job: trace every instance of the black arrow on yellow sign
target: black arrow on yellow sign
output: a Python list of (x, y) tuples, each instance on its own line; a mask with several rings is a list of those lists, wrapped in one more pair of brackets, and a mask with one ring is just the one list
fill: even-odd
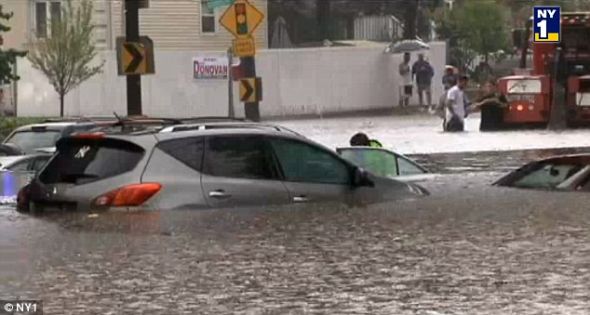
[(136, 41), (127, 41), (125, 37), (118, 37), (116, 46), (117, 56), (117, 66), (119, 75), (142, 75), (155, 73), (154, 62), (154, 52), (152, 40), (146, 36), (142, 36)]
[(243, 82), (242, 80), (243, 91), (244, 91), (242, 95), (241, 94), (242, 101), (247, 101), (251, 99), (252, 95), (254, 92), (254, 88), (249, 80), (244, 80)]
[(261, 78), (258, 77), (254, 78), (245, 78), (240, 80), (240, 101), (247, 103), (251, 103), (258, 102), (262, 100), (262, 85)]
[(127, 73), (135, 73), (141, 64), (144, 59), (144, 55), (138, 49), (138, 48), (135, 43), (125, 43), (124, 46), (125, 50), (127, 50), (132, 57), (133, 58), (126, 68), (125, 71)]

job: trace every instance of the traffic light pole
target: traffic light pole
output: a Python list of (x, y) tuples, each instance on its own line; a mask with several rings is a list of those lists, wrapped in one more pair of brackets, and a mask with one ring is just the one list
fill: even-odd
[[(142, 115), (141, 75), (127, 75), (127, 116), (138, 115)], [(125, 0), (125, 18), (126, 40), (129, 42), (135, 42), (139, 41), (139, 1), (135, 0)]]
[[(244, 72), (244, 77), (249, 78), (255, 78), (256, 76), (255, 57), (241, 57), (241, 66)], [(245, 102), (245, 118), (256, 122), (260, 121), (259, 102)]]
[(233, 100), (233, 75), (232, 71), (233, 63), (233, 48), (229, 47), (227, 52), (228, 62), (228, 117), (230, 118), (234, 118), (235, 116)]

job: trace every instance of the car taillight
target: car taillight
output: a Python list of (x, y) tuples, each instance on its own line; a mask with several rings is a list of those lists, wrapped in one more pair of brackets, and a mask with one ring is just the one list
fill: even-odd
[(100, 207), (124, 207), (139, 206), (141, 205), (158, 192), (159, 192), (162, 186), (158, 183), (143, 183), (141, 184), (134, 184), (125, 186), (109, 192), (94, 199), (93, 205)]
[(105, 134), (106, 133), (100, 132), (94, 132), (90, 133), (81, 133), (73, 135), (74, 138), (81, 139), (89, 139), (93, 140), (100, 139), (104, 138)]

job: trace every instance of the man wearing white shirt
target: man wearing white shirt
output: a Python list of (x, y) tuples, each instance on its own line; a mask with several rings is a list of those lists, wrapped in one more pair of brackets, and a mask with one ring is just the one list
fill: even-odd
[(400, 84), (401, 89), (400, 98), (400, 106), (404, 107), (409, 105), (409, 101), (412, 94), (412, 76), (410, 64), (410, 53), (404, 53), (402, 64), (401, 62), (399, 66)]
[(464, 131), (464, 120), (466, 116), (466, 98), (464, 90), (468, 82), (468, 77), (464, 75), (460, 76), (456, 85), (447, 91), (446, 104), (445, 108), (446, 108), (445, 114), (444, 131), (453, 132)]

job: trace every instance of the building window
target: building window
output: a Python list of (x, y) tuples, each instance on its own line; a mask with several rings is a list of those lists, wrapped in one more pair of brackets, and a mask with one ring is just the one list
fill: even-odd
[(210, 8), (209, 4), (207, 0), (201, 0), (201, 33), (215, 33), (216, 31), (217, 17), (216, 19), (215, 9)]
[(50, 32), (49, 28), (52, 20), (57, 21), (61, 18), (61, 2), (57, 1), (51, 1), (35, 0), (34, 3), (34, 8), (35, 24), (34, 28), (36, 37), (39, 38), (46, 38)]

